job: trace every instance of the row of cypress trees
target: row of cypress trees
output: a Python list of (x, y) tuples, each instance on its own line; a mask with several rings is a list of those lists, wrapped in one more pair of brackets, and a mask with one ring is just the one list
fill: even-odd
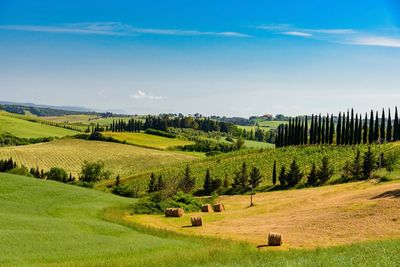
[[(370, 144), (380, 142), (388, 142), (400, 140), (400, 127), (397, 107), (396, 106), (394, 120), (392, 120), (390, 109), (388, 111), (387, 119), (383, 108), (380, 119), (378, 113), (371, 110), (369, 118), (367, 112), (363, 119), (361, 114), (355, 114), (353, 110), (345, 112), (340, 112), (337, 117), (327, 114), (326, 116), (316, 115), (312, 115), (310, 119), (308, 116), (290, 118), (288, 124), (281, 124), (277, 129), (277, 135), (275, 141), (276, 147), (280, 147), (296, 145), (332, 144), (343, 145)], [(310, 128), (307, 127), (310, 122)]]

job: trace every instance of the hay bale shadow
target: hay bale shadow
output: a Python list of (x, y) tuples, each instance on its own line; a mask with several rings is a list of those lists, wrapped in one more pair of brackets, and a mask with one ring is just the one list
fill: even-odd
[(376, 196), (371, 198), (371, 199), (388, 198), (400, 198), (400, 189), (396, 189), (398, 190), (393, 190), (387, 191)]

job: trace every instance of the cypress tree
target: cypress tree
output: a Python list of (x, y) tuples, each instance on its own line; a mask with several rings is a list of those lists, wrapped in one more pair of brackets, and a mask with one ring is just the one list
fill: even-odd
[(336, 144), (339, 145), (341, 144), (341, 129), (342, 125), (341, 118), (341, 112), (339, 112), (338, 120), (337, 124), (336, 135)]
[(350, 126), (349, 133), (348, 142), (351, 146), (354, 142), (353, 142), (354, 140), (354, 126), (355, 128), (354, 119), (354, 112), (352, 107), (351, 112)]
[(347, 111), (346, 126), (345, 140), (345, 144), (347, 145), (349, 144), (350, 134), (350, 116), (349, 111)]
[(325, 143), (328, 144), (329, 144), (329, 136), (330, 132), (329, 121), (329, 114), (327, 114), (326, 120), (325, 125), (326, 123), (325, 136)]
[(371, 110), (370, 116), (369, 127), (368, 140), (369, 144), (372, 144), (374, 140), (374, 125), (373, 110)]
[[(147, 193), (152, 193), (157, 191), (156, 177), (155, 177), (154, 173), (151, 173), (149, 182), (147, 191), (149, 192)], [(120, 183), (119, 176), (117, 176), (118, 178), (116, 184), (116, 185)]]
[(384, 109), (382, 109), (382, 115), (380, 129), (380, 137), (383, 142), (385, 139), (385, 113)]
[(346, 136), (346, 116), (344, 112), (343, 111), (342, 126), (341, 140), (341, 144), (343, 145), (345, 144)]
[(282, 165), (280, 171), (279, 176), (278, 178), (281, 186), (286, 186), (287, 184), (286, 177), (287, 179), (286, 168), (284, 165)]
[(363, 126), (363, 144), (366, 144), (368, 140), (368, 126), (367, 122), (368, 120), (367, 113), (365, 113), (365, 116)]
[(314, 144), (313, 139), (314, 141), (314, 114), (312, 114), (311, 118), (310, 133), (309, 144)]
[(331, 114), (330, 127), (329, 140), (329, 144), (333, 144), (335, 132), (334, 118), (333, 114)]
[(362, 120), (362, 116), (360, 113), (359, 117), (359, 121), (358, 132), (358, 143), (359, 145), (362, 141), (363, 136), (362, 135), (362, 126), (363, 128)]
[(325, 120), (326, 122), (325, 118), (322, 118), (322, 122), (321, 135), (321, 143), (324, 144), (325, 144), (325, 139), (326, 125)]
[(301, 124), (299, 132), (300, 137), (299, 144), (304, 145), (304, 121), (301, 121)]
[(273, 170), (272, 175), (272, 180), (274, 186), (276, 184), (277, 174), (276, 164), (276, 160), (274, 160)]
[(317, 164), (313, 163), (311, 170), (308, 176), (307, 177), (307, 183), (312, 186), (313, 186), (317, 183), (318, 179), (317, 171), (316, 166), (316, 165)]
[(366, 179), (370, 178), (371, 174), (374, 169), (376, 164), (375, 160), (375, 156), (373, 152), (371, 151), (371, 147), (369, 146), (367, 151), (364, 153), (363, 168), (363, 173), (364, 179)]
[(379, 138), (379, 124), (378, 111), (376, 111), (375, 123), (374, 130), (374, 142), (377, 142)]
[(400, 140), (400, 127), (399, 123), (398, 112), (397, 107), (395, 107), (395, 111), (394, 128), (394, 133), (393, 138), (394, 136), (394, 141), (396, 141)]
[(353, 140), (353, 144), (357, 144), (358, 142), (358, 114), (356, 114), (355, 123), (354, 133)]
[(203, 187), (204, 193), (207, 194), (207, 195), (212, 193), (212, 181), (209, 169), (206, 170), (206, 171)]
[(391, 115), (390, 110), (389, 108), (388, 115), (387, 131), (386, 134), (386, 139), (389, 143), (392, 139), (392, 126)]
[(303, 136), (303, 142), (306, 146), (308, 143), (308, 118), (309, 117), (305, 116), (305, 122)]
[(284, 146), (288, 146), (289, 144), (289, 137), (288, 128), (288, 124), (285, 124), (284, 137)]
[(321, 114), (319, 114), (318, 119), (317, 134), (317, 143), (318, 145), (321, 144), (321, 140), (322, 130), (321, 128), (322, 120)]

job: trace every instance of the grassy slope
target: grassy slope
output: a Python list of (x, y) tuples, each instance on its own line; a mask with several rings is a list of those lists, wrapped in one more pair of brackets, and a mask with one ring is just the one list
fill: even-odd
[[(309, 146), (307, 147), (291, 147), (275, 149), (255, 150), (245, 150), (194, 161), (190, 165), (193, 174), (196, 178), (197, 186), (202, 186), (204, 176), (208, 167), (212, 176), (223, 178), (226, 173), (232, 181), (234, 172), (238, 170), (243, 162), (247, 163), (249, 168), (253, 166), (259, 167), (263, 176), (263, 185), (270, 185), (274, 160), (277, 160), (278, 174), (280, 166), (284, 165), (288, 168), (295, 157), (303, 172), (307, 174), (313, 162), (319, 164), (322, 157), (327, 156), (333, 164), (337, 175), (333, 179), (337, 178), (341, 170), (347, 161), (353, 161), (357, 147), (343, 146)], [(157, 174), (163, 174), (166, 178), (181, 175), (184, 168), (184, 164), (174, 164), (174, 166), (166, 166), (149, 170), (148, 172), (154, 172)], [(131, 177), (125, 180), (128, 183), (147, 183), (149, 175), (147, 174)], [(400, 142), (382, 146), (382, 151), (388, 150), (392, 150), (400, 152)], [(366, 146), (359, 146), (361, 151), (365, 150)], [(373, 151), (378, 151), (378, 147), (373, 147)]]
[(24, 146), (0, 148), (0, 159), (12, 157), (18, 164), (22, 164), (28, 167), (38, 167), (45, 170), (55, 166), (62, 167), (76, 176), (79, 172), (82, 164), (84, 160), (91, 161), (103, 160), (107, 169), (111, 170), (113, 174), (128, 175), (140, 174), (151, 168), (162, 166), (166, 164), (192, 160), (197, 157), (168, 151), (162, 151), (115, 143), (69, 139), (64, 139), (51, 142)]
[(111, 136), (118, 140), (122, 141), (126, 141), (126, 143), (139, 146), (164, 150), (173, 147), (186, 145), (193, 144), (193, 142), (179, 139), (175, 138), (170, 138), (159, 136), (143, 133), (130, 133), (126, 132), (122, 133), (111, 132), (102, 133), (106, 136)]
[[(271, 266), (394, 266), (400, 263), (399, 240), (370, 243), (308, 251), (302, 250), (257, 252), (254, 246), (237, 244), (225, 241), (178, 236), (152, 230), (134, 229), (125, 222), (126, 226), (103, 220), (103, 210), (111, 206), (125, 206), (132, 203), (132, 199), (126, 199), (92, 190), (59, 183), (12, 175), (0, 174), (0, 252), (0, 265), (30, 266), (35, 265), (70, 266), (101, 266), (120, 265), (129, 266), (217, 266), (259, 266), (267, 263)], [(119, 213), (109, 212), (108, 219), (125, 223), (118, 219)]]
[[(224, 203), (227, 212), (219, 213), (191, 213), (186, 216), (202, 216), (204, 223), (203, 228), (187, 228), (190, 222), (185, 218), (171, 220), (161, 215), (153, 215), (129, 216), (126, 218), (136, 222), (189, 235), (202, 235), (218, 237), (250, 242), (259, 245), (265, 244), (267, 233), (271, 231), (283, 234), (284, 242), (283, 249), (292, 248), (307, 248), (324, 247), (347, 244), (364, 241), (400, 238), (400, 207), (400, 181), (376, 184), (372, 181), (367, 181), (299, 190), (282, 191), (256, 194), (253, 199), (256, 206), (249, 208), (249, 196), (221, 196), (218, 201)], [(379, 226), (379, 235), (377, 235), (377, 226)]]
[(9, 133), (16, 136), (24, 138), (29, 138), (46, 137), (50, 136), (55, 137), (60, 137), (64, 136), (77, 134), (78, 132), (58, 127), (50, 126), (38, 123), (31, 122), (26, 120), (17, 118), (15, 117), (7, 116), (8, 113), (0, 112), (0, 133)]

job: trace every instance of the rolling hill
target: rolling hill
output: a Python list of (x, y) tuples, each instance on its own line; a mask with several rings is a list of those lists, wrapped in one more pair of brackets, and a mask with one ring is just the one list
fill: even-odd
[[(204, 176), (207, 169), (210, 169), (211, 175), (214, 177), (224, 178), (226, 173), (232, 182), (235, 170), (238, 171), (243, 162), (247, 162), (248, 168), (255, 166), (259, 168), (263, 177), (262, 185), (271, 185), (272, 171), (274, 160), (278, 161), (277, 162), (278, 173), (280, 166), (285, 165), (288, 169), (293, 159), (296, 159), (302, 171), (307, 175), (313, 163), (320, 164), (321, 159), (326, 155), (333, 165), (336, 174), (331, 180), (339, 178), (340, 173), (346, 162), (351, 162), (354, 158), (357, 148), (362, 152), (366, 150), (367, 146), (361, 145), (357, 147), (343, 146), (306, 146), (290, 147), (274, 149), (263, 149), (243, 150), (229, 153), (194, 161), (189, 164), (193, 174), (196, 178), (197, 187), (201, 187), (203, 182)], [(186, 164), (175, 164), (171, 166), (166, 165), (160, 168), (149, 169), (147, 174), (138, 175), (126, 178), (124, 182), (128, 184), (146, 184), (148, 181), (149, 173), (153, 172), (157, 174), (161, 174), (167, 178), (171, 178), (181, 174)], [(390, 151), (400, 153), (400, 142), (382, 145), (381, 152)], [(373, 151), (379, 153), (379, 146), (372, 146)]]
[(38, 167), (46, 171), (52, 167), (61, 167), (70, 172), (76, 177), (80, 171), (83, 161), (96, 161), (100, 160), (104, 161), (106, 169), (110, 170), (114, 175), (118, 174), (122, 176), (131, 175), (136, 175), (147, 171), (148, 169), (175, 163), (182, 161), (186, 162), (196, 159), (197, 157), (181, 153), (177, 153), (172, 151), (162, 151), (134, 146), (109, 142), (90, 141), (73, 139), (60, 139), (52, 142), (13, 147), (6, 147), (0, 148), (0, 159), (6, 159), (12, 157), (18, 164), (22, 164), (27, 167)]

